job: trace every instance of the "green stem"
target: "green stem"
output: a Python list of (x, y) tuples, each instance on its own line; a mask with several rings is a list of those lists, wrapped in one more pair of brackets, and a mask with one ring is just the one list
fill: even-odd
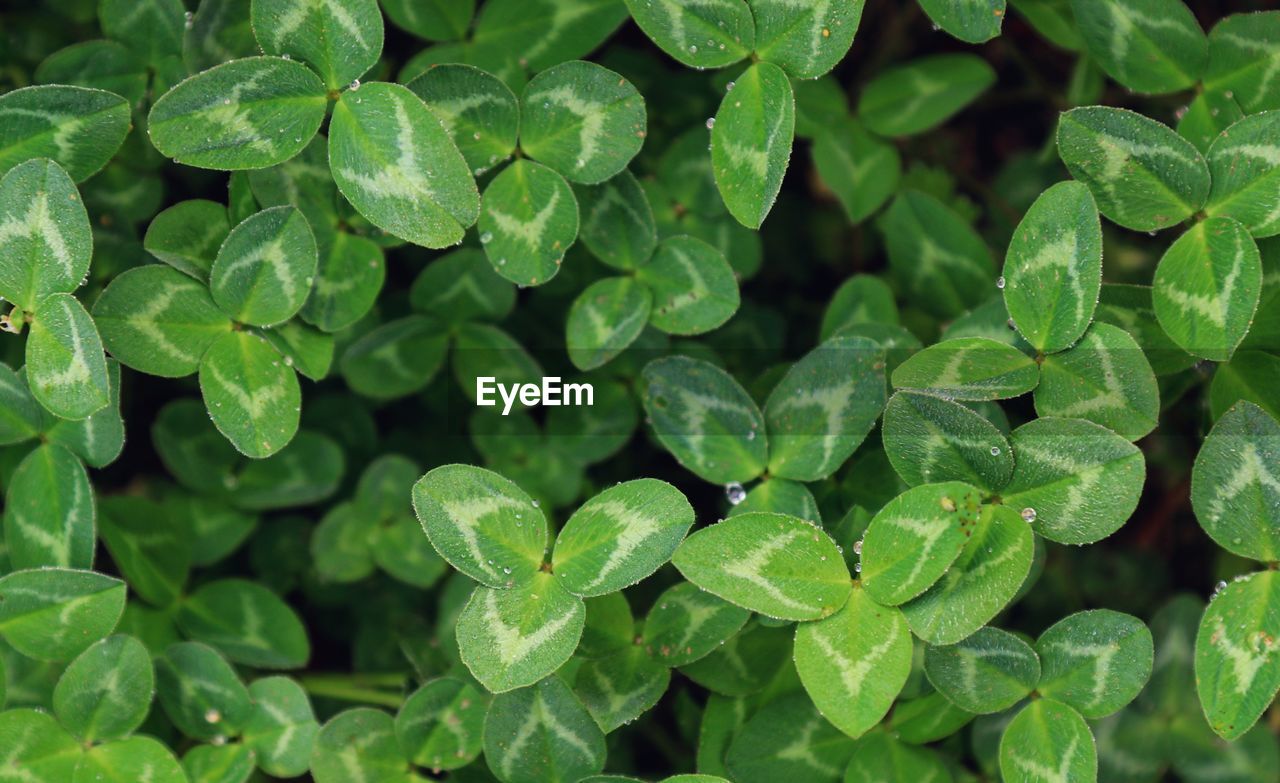
[(405, 699), (400, 692), (391, 692), (386, 688), (402, 689), (407, 679), (403, 674), (359, 674), (353, 675), (318, 674), (301, 676), (298, 681), (308, 693), (315, 696), (395, 708), (399, 708)]

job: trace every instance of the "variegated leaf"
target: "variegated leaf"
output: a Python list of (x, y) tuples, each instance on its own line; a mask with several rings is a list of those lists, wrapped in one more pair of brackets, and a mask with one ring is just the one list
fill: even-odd
[(1233, 124), (1214, 139), (1206, 155), (1212, 179), (1212, 185), (1205, 211), (1209, 216), (1224, 216), (1236, 219), (1256, 238), (1280, 234), (1280, 137), (1280, 112), (1273, 111), (1249, 116)]
[(650, 575), (669, 560), (694, 522), (694, 512), (684, 495), (670, 484), (654, 479), (637, 479), (612, 486), (590, 499), (571, 516), (559, 533), (552, 556), (552, 571), (565, 589), (584, 597), (597, 596), (629, 587)]
[(972, 720), (975, 716), (955, 705), (939, 692), (929, 692), (924, 695), (904, 700), (896, 706), (887, 727), (905, 742), (921, 745), (940, 740), (956, 733)]
[(402, 86), (384, 83), (370, 83), (357, 90), (347, 90), (335, 106), (329, 130), (329, 161), (338, 189), (367, 220), (392, 235), (426, 247), (441, 248), (459, 243), (466, 229), (476, 221), (481, 203), (470, 169), (441, 122), (418, 96)]
[(38, 303), (26, 347), (26, 372), (31, 391), (44, 408), (58, 417), (73, 420), (81, 420), (110, 405), (110, 382), (100, 337), (92, 318), (77, 299), (68, 293), (49, 294)]
[(809, 783), (837, 783), (854, 749), (854, 743), (820, 714), (806, 694), (794, 691), (769, 702), (770, 709), (758, 711), (733, 738), (725, 758), (728, 779), (742, 783), (764, 783), (768, 781), (805, 781)]
[(587, 287), (573, 302), (566, 323), (566, 346), (570, 359), (581, 370), (591, 370), (606, 364), (631, 345), (643, 330), (648, 321), (652, 303), (652, 295), (649, 288), (628, 277), (613, 277), (600, 280)]
[(884, 354), (876, 343), (862, 337), (834, 337), (824, 342), (792, 366), (771, 392), (765, 408), (767, 429), (771, 436), (769, 471), (774, 476), (802, 481), (815, 481), (831, 475), (844, 463), (871, 430), (885, 406)]
[(996, 267), (990, 249), (968, 220), (937, 198), (921, 191), (907, 189), (900, 192), (878, 223), (884, 235), (891, 270), (909, 294), (927, 311), (941, 318), (955, 318), (989, 297)]
[(233, 59), (254, 55), (260, 53), (251, 25), (251, 0), (200, 0), (193, 15), (187, 20), (182, 50), (182, 60), (190, 73), (207, 69)]
[(814, 79), (830, 71), (848, 52), (860, 23), (865, 0), (820, 0), (814, 3), (798, 2), (794, 0), (749, 0), (755, 21), (755, 53), (760, 59), (780, 65), (792, 78)]
[(41, 661), (67, 661), (77, 656), (95, 642), (111, 633), (118, 623), (125, 605), (125, 583), (117, 579), (89, 571), (58, 568), (13, 571), (0, 579), (0, 636), (18, 653)]
[[(850, 118), (842, 118), (833, 124), (819, 129), (813, 143), (812, 156), (817, 175), (834, 193), (850, 222), (856, 224), (868, 218), (896, 192), (901, 178), (901, 157), (893, 144), (869, 132), (861, 123)], [(797, 101), (804, 93), (797, 93)]]
[(231, 665), (213, 648), (199, 642), (178, 642), (170, 645), (154, 659), (159, 704), (175, 727), (191, 738), (208, 742), (220, 737), (237, 736), (252, 717), (253, 705), (250, 694)]
[(857, 108), (859, 119), (872, 131), (883, 136), (906, 136), (921, 133), (940, 125), (971, 103), (995, 82), (996, 74), (985, 60), (972, 53), (934, 55), (917, 59), (896, 67), (886, 69), (869, 82), (862, 91)]
[(704, 479), (717, 483), (750, 480), (766, 469), (767, 454), (764, 418), (753, 400), (732, 376), (709, 362), (682, 356), (671, 356), (652, 361), (644, 368), (642, 401), (658, 439), (684, 466)]
[(1275, 697), (1280, 687), (1280, 607), (1280, 572), (1262, 571), (1233, 581), (1213, 598), (1201, 620), (1195, 643), (1195, 680), (1204, 713), (1213, 731), (1228, 741), (1235, 740), (1251, 728)]
[(711, 331), (723, 325), (737, 312), (740, 304), (738, 285), (733, 269), (718, 249), (701, 240), (686, 234), (666, 237), (659, 243), (651, 260), (635, 272), (635, 279), (653, 293), (653, 304), (648, 322), (661, 331), (678, 335), (696, 335)]
[(256, 680), (249, 687), (249, 693), (253, 701), (253, 711), (244, 727), (242, 741), (255, 755), (256, 764), (264, 771), (273, 776), (287, 778), (304, 774), (309, 767), (312, 752), (320, 727), (316, 720), (309, 698), (302, 686), (288, 677), (274, 676)]
[(24, 373), (16, 373), (7, 365), (0, 362), (0, 445), (10, 445), (23, 442), (37, 436), (44, 427), (43, 417), (46, 415), (30, 392)]
[(1203, 92), (1196, 96), (1180, 119), (1175, 127), (1179, 135), (1191, 142), (1202, 154), (1206, 155), (1213, 142), (1221, 132), (1244, 117), (1239, 105), (1234, 99), (1220, 92)]
[(1039, 418), (1014, 430), (1011, 440), (1015, 461), (1014, 476), (1001, 493), (1004, 504), (1020, 511), (1024, 520), (1033, 523), (1033, 530), (1049, 540), (1066, 544), (1092, 543), (1108, 536), (1121, 527), (1136, 507), (1145, 480), (1145, 459), (1139, 449), (1115, 433), (1099, 425), (1079, 419)]
[(794, 656), (797, 670), (806, 690), (821, 713), (844, 733), (856, 738), (881, 721), (903, 687), (911, 668), (912, 649), (910, 633), (900, 610), (877, 604), (865, 589), (855, 588), (845, 606), (836, 614), (817, 622), (799, 624), (796, 631)]
[(1260, 255), (1256, 244), (1244, 226), (1232, 218), (1218, 216), (1197, 223), (1173, 243), (1160, 260), (1153, 280), (1153, 302), (1156, 316), (1162, 328), (1178, 345), (1192, 354), (1216, 361), (1228, 361), (1249, 330), (1261, 293), (1262, 271)]
[(241, 743), (234, 744), (214, 744), (198, 745), (188, 750), (182, 758), (182, 765), (189, 779), (198, 783), (233, 783), (239, 781), (247, 781), (254, 771), (255, 759), (253, 752)]
[(408, 697), (396, 716), (395, 723), (396, 736), (407, 757), (415, 764), (433, 769), (453, 770), (470, 764), (482, 751), (484, 720), (491, 698), (471, 685), (449, 676), (428, 681)]
[(752, 512), (731, 517), (694, 533), (676, 551), (671, 561), (687, 579), (703, 589), (740, 606), (770, 617), (791, 620), (812, 620), (830, 616), (844, 604), (850, 593), (850, 578), (841, 553), (828, 535), (814, 524), (788, 515), (764, 512)]
[(670, 669), (662, 662), (655, 661), (639, 644), (632, 644), (610, 656), (587, 661), (578, 669), (574, 682), (574, 691), (606, 735), (631, 722), (655, 706), (666, 691), (671, 678)]
[(716, 185), (726, 206), (735, 219), (748, 228), (759, 228), (774, 204), (789, 163), (794, 135), (795, 101), (789, 80), (781, 69), (771, 63), (761, 62), (753, 65), (735, 80), (733, 89), (726, 93), (717, 111), (711, 131), (711, 156)]
[(515, 94), (496, 76), (469, 65), (447, 63), (432, 67), (406, 84), (441, 121), (476, 177), (510, 157), (515, 148), (520, 124), (519, 106)]
[(571, 783), (600, 772), (605, 764), (605, 737), (590, 714), (566, 684), (558, 676), (551, 676), (535, 685), (498, 696), (491, 705), (484, 724), (484, 754), (487, 765), (502, 783)]
[(987, 41), (1000, 35), (1003, 20), (1006, 14), (1006, 0), (920, 0), (920, 5), (935, 25), (959, 40), (975, 44)]
[(589, 184), (604, 182), (622, 171), (641, 148), (647, 131), (644, 99), (632, 84), (615, 72), (596, 64), (580, 60), (562, 63), (542, 71), (527, 84), (521, 99), (520, 124), (520, 146), (530, 157), (544, 164), (573, 182)]
[(1214, 26), (1209, 35), (1209, 63), (1203, 79), (1205, 90), (1230, 97), (1247, 114), (1280, 108), (1280, 11), (1261, 11), (1252, 13), (1240, 13), (1225, 17)]
[(1192, 86), (1204, 72), (1208, 58), (1208, 44), (1204, 33), (1192, 12), (1182, 0), (1072, 0), (1071, 9), (1088, 53), (1101, 69), (1123, 86), (1140, 93), (1164, 93), (1175, 92)]
[(304, 667), (310, 655), (310, 648), (305, 627), (294, 610), (272, 591), (258, 582), (235, 578), (207, 582), (182, 600), (175, 618), (176, 623), (188, 639), (205, 643), (215, 648), (232, 662), (261, 669), (291, 669)]
[(269, 167), (295, 156), (310, 142), (324, 118), (327, 102), (325, 87), (315, 73), (302, 64), (277, 57), (251, 57), (225, 63), (195, 75), (173, 87), (155, 102), (148, 117), (147, 129), (153, 144), (161, 153), (184, 165), (220, 170), (243, 170)]
[(474, 0), (449, 3), (422, 3), (415, 0), (383, 0), (379, 4), (392, 23), (404, 30), (429, 41), (448, 41), (462, 38), (466, 34), (475, 11)]
[(887, 503), (872, 519), (863, 538), (861, 581), (870, 596), (883, 605), (898, 605), (918, 596), (935, 583), (959, 556), (979, 519), (981, 494), (975, 487), (959, 482), (947, 482), (913, 487)]
[(83, 749), (71, 734), (66, 731), (53, 716), (42, 710), (27, 708), (14, 708), (0, 713), (0, 737), (4, 741), (6, 753), (7, 779), (24, 783), (52, 783), (56, 781), (70, 781), (83, 755)]
[(648, 263), (656, 247), (658, 238), (652, 208), (641, 184), (631, 172), (625, 170), (616, 176), (598, 185), (575, 187), (582, 214), (580, 237), (584, 245), (597, 259), (614, 268), (622, 270), (637, 269)]
[(1004, 399), (1018, 396), (1034, 389), (1039, 381), (1039, 367), (1030, 357), (1010, 345), (981, 337), (960, 337), (944, 340), (916, 353), (897, 367), (892, 374), (892, 382), (895, 387), (934, 395), (945, 399), (975, 401)]
[(154, 673), (150, 654), (142, 642), (130, 636), (115, 635), (95, 643), (72, 661), (59, 679), (53, 693), (53, 708), (61, 723), (86, 743), (97, 743), (126, 737), (139, 727), (147, 716), (154, 693)]
[(1100, 293), (1102, 272), (1102, 231), (1097, 209), (1088, 188), (1077, 182), (1068, 181), (1053, 186), (1038, 197), (1019, 224), (1010, 243), (1004, 270), (1003, 296), (1010, 315), (1022, 336), (1037, 350), (1046, 353), (1061, 351), (1076, 342), (1089, 326)]
[(929, 680), (945, 697), (962, 709), (979, 714), (997, 713), (1008, 709), (1030, 694), (1040, 680), (1041, 668), (1040, 661), (1033, 647), (1016, 635), (993, 627), (984, 627), (959, 643), (945, 646), (927, 646), (925, 653), (925, 670)]
[(84, 466), (69, 450), (57, 444), (44, 444), (30, 452), (16, 468), (7, 483), (5, 499), (4, 536), (10, 564), (17, 569), (43, 567), (92, 568), (96, 542), (94, 493)]
[(210, 291), (214, 300), (223, 311), (241, 323), (269, 327), (286, 321), (301, 309), (310, 291), (317, 265), (316, 241), (307, 220), (294, 206), (279, 206), (258, 212), (233, 228), (219, 250), (210, 272)]
[(130, 368), (161, 377), (182, 377), (197, 372), (203, 354), (213, 342), (232, 329), (231, 320), (220, 311), (204, 285), (172, 268), (151, 264), (128, 270), (114, 278), (95, 303), (93, 314), (105, 347), (113, 357)]
[(576, 240), (579, 226), (578, 204), (568, 183), (555, 170), (531, 161), (519, 160), (507, 167), (488, 184), (482, 197), (478, 228), (485, 253), (499, 275), (519, 285), (530, 286), (546, 283), (558, 273), (566, 253)]
[(76, 770), (72, 783), (97, 783), (101, 781), (147, 781), (151, 783), (189, 783), (188, 775), (171, 750), (161, 742), (147, 736), (138, 735), (90, 747), (85, 751)]
[(104, 33), (109, 37), (124, 43), (144, 57), (149, 65), (157, 66), (168, 58), (181, 55), (183, 49), (184, 15), (185, 9), (181, 0), (100, 0), (98, 14)]
[[(729, 516), (758, 511), (782, 513), (797, 517), (818, 525), (822, 524), (821, 514), (813, 494), (803, 482), (779, 478), (769, 478), (758, 483), (749, 490), (744, 498), (730, 509)], [(733, 487), (726, 487), (727, 493), (733, 492)]]
[(874, 783), (887, 780), (915, 781), (919, 783), (929, 783), (949, 780), (951, 774), (939, 755), (931, 750), (906, 743), (888, 731), (877, 731), (866, 734), (857, 744), (844, 777), (845, 783)]
[(658, 47), (684, 65), (696, 68), (719, 68), (741, 60), (753, 50), (755, 43), (752, 11), (744, 0), (697, 0), (693, 3), (676, 0), (626, 0), (626, 5), (637, 25)]
[(953, 644), (970, 636), (992, 619), (1012, 601), (1026, 580), (1032, 566), (1035, 546), (1030, 528), (1017, 511), (1006, 506), (984, 506), (978, 521), (959, 556), (938, 581), (923, 594), (900, 607), (913, 633), (919, 638), (932, 644)]
[(75, 185), (68, 174), (55, 161), (39, 158), (14, 166), (0, 181), (0, 257), (5, 260), (0, 266), (0, 297), (27, 311), (34, 311), (42, 298), (52, 293), (70, 293), (81, 285), (89, 270), (93, 242), (88, 216)]
[(243, 331), (227, 333), (214, 341), (200, 361), (199, 383), (206, 407), (215, 426), (241, 453), (254, 458), (265, 458), (278, 452), (292, 440), (297, 431), (300, 414), (300, 390), (295, 372), (283, 362), (283, 357), (262, 338)]
[(130, 128), (130, 110), (128, 102), (120, 96), (103, 90), (64, 85), (43, 85), (14, 90), (0, 96), (0, 173), (6, 173), (16, 165), (33, 158), (45, 157), (57, 161), (76, 182), (82, 182), (105, 166), (122, 144)]
[(885, 408), (882, 433), (886, 454), (895, 471), (910, 486), (942, 481), (961, 481), (991, 490), (998, 490), (1008, 482), (1013, 470), (1013, 454), (1007, 439), (998, 427), (979, 414), (961, 404), (929, 395), (904, 391), (893, 394)]
[(357, 393), (376, 399), (395, 399), (409, 395), (422, 389), (434, 378), (444, 361), (449, 344), (449, 335), (439, 323), (421, 315), (410, 315), (383, 324), (367, 332), (346, 347), (340, 361), (340, 370), (350, 388)]
[(219, 248), (231, 230), (227, 207), (219, 203), (203, 199), (193, 199), (179, 202), (157, 214), (148, 226), (144, 240), (144, 248), (154, 257), (201, 282), (207, 282), (209, 273)]
[(645, 621), (642, 638), (646, 652), (657, 660), (669, 666), (684, 666), (707, 656), (743, 628), (750, 617), (750, 612), (701, 589), (689, 582), (680, 582), (664, 591), (656, 600)]
[(256, 38), (266, 54), (298, 57), (317, 69), (330, 89), (340, 88), (362, 76), (375, 65), (382, 51), (383, 37), (383, 22), (376, 0), (254, 0), (251, 19)]
[(1198, 453), (1192, 472), (1191, 499), (1198, 521), (1218, 545), (1236, 554), (1261, 561), (1280, 560), (1280, 424), (1263, 409), (1247, 400), (1235, 405), (1219, 418)]
[(1095, 742), (1089, 727), (1078, 713), (1070, 707), (1054, 699), (1039, 699), (1030, 703), (1019, 712), (1005, 729), (999, 745), (999, 768), (1004, 781), (1012, 783), (1096, 783), (1098, 763)]
[(481, 250), (474, 248), (461, 248), (443, 256), (426, 266), (414, 281), (410, 294), (410, 302), (415, 310), (444, 320), (452, 324), (460, 324), (470, 321), (498, 321), (510, 313), (515, 303), (515, 286), (498, 276)]
[(1097, 719), (1117, 711), (1130, 702), (1145, 685), (1152, 671), (1154, 652), (1152, 635), (1145, 625), (1133, 616), (1105, 609), (1074, 613), (1054, 624), (1037, 639), (1035, 649), (1041, 660), (1042, 674), (1036, 690), (1044, 696), (1068, 704), (1087, 718)]
[(1159, 230), (1181, 222), (1205, 205), (1210, 189), (1210, 176), (1206, 162), (1197, 149), (1167, 126), (1132, 111), (1102, 106), (1091, 106), (1070, 110), (1061, 116), (1057, 136), (1059, 154), (1073, 176), (1089, 187), (1102, 214), (1122, 227), (1143, 231)]
[(310, 771), (316, 783), (350, 783), (354, 781), (411, 781), (409, 764), (397, 740), (392, 717), (383, 711), (369, 708), (355, 708), (339, 713), (325, 724), (318, 735), (310, 762)]
[(584, 57), (598, 48), (626, 19), (626, 8), (617, 0), (489, 0), (477, 16), (473, 36), (477, 48), (476, 64), (513, 81), (523, 81), (526, 69), (536, 73), (568, 60)]
[(501, 588), (530, 582), (541, 566), (547, 543), (547, 522), (537, 503), (515, 484), (497, 473), (468, 465), (448, 465), (429, 471), (413, 487), (413, 504), (419, 520), (434, 547), (454, 568), (485, 585)]
[(681, 673), (714, 693), (736, 697), (743, 697), (758, 693), (781, 672), (792, 656), (792, 629), (787, 625), (765, 625), (758, 621), (751, 621), (737, 634), (731, 637), (707, 656), (681, 668)]
[(1034, 393), (1036, 412), (1043, 417), (1081, 418), (1104, 426), (1131, 441), (1139, 440), (1155, 428), (1160, 409), (1159, 390), (1155, 375), (1141, 347), (1126, 331), (1106, 323), (1094, 323), (1076, 345), (1060, 353), (1046, 356), (1041, 364), (1041, 380)]

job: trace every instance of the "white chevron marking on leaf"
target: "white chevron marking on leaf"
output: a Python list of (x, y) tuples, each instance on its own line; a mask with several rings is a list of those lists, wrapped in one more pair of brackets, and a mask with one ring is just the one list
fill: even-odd
[(605, 118), (603, 111), (605, 104), (580, 97), (572, 88), (566, 85), (561, 85), (529, 97), (530, 102), (540, 100), (559, 105), (580, 119), (578, 168), (584, 167), (588, 161), (592, 160), (598, 152)]
[(370, 48), (366, 38), (358, 23), (347, 8), (338, 0), (294, 0), (288, 13), (278, 18), (272, 32), (276, 48), (281, 48), (285, 38), (302, 26), (311, 13), (327, 11), (342, 29), (345, 34), (355, 40), (362, 49)]
[(877, 661), (887, 653), (895, 641), (892, 636), (886, 638), (868, 651), (862, 658), (855, 660), (851, 658), (843, 651), (836, 648), (827, 637), (820, 633), (815, 633), (812, 637), (818, 646), (840, 673), (841, 681), (848, 693), (849, 699), (857, 699), (867, 675), (871, 672)]
[(12, 217), (0, 224), (0, 248), (11, 239), (18, 237), (43, 240), (66, 275), (74, 275), (73, 262), (70, 252), (57, 225), (51, 216), (48, 203), (48, 193), (41, 191), (31, 204), (25, 216), (20, 219)]
[(442, 500), (441, 504), (446, 514), (456, 526), (477, 566), (484, 570), (491, 576), (498, 577), (498, 570), (487, 562), (480, 548), (477, 530), (481, 518), (491, 513), (505, 509), (523, 509), (523, 505), (515, 499), (499, 494), (487, 495), (458, 500)]
[(1245, 252), (1240, 233), (1235, 233), (1234, 237), (1235, 241), (1235, 253), (1230, 271), (1222, 282), (1220, 291), (1215, 295), (1209, 295), (1187, 292), (1170, 285), (1164, 288), (1165, 295), (1185, 311), (1189, 309), (1198, 313), (1219, 328), (1225, 328), (1232, 295), (1239, 278), (1243, 271)]
[(1215, 520), (1220, 520), (1227, 511), (1226, 503), (1233, 499), (1248, 487), (1254, 485), (1280, 493), (1280, 478), (1273, 474), (1264, 463), (1254, 443), (1245, 443), (1240, 453), (1240, 465), (1227, 484), (1218, 485), (1218, 491), (1210, 506), (1210, 512)]
[(1069, 775), (1071, 762), (1079, 746), (1079, 738), (1073, 736), (1063, 754), (1061, 761), (1056, 769), (1035, 761), (1016, 757), (1013, 758), (1014, 763), (1026, 773), (1034, 776), (1044, 783), (1071, 783)]
[(739, 560), (732, 561), (723, 566), (724, 573), (746, 581), (759, 588), (772, 599), (790, 608), (802, 611), (811, 611), (814, 607), (795, 600), (785, 594), (774, 584), (764, 577), (762, 571), (776, 553), (782, 550), (792, 541), (802, 536), (800, 530), (790, 530), (770, 539)]
[(492, 589), (486, 589), (484, 595), (484, 618), (487, 624), (486, 628), (492, 637), (500, 660), (507, 666), (518, 663), (542, 646), (569, 623), (573, 618), (572, 613), (565, 613), (538, 627), (533, 633), (526, 635), (516, 626), (507, 624), (500, 615), (497, 604), (498, 592)]
[(1231, 664), (1237, 694), (1246, 695), (1258, 673), (1272, 655), (1280, 649), (1280, 642), (1260, 630), (1248, 635), (1242, 645), (1232, 639), (1221, 617), (1217, 617), (1210, 643), (1221, 652)]
[(434, 201), (435, 191), (429, 180), (430, 170), (419, 162), (415, 147), (413, 130), (402, 96), (391, 92), (388, 96), (394, 105), (395, 119), (397, 131), (397, 160), (392, 166), (378, 171), (376, 175), (370, 176), (345, 166), (341, 171), (344, 177), (353, 182), (374, 197), (387, 196), (409, 199), (418, 205), (424, 196)]
[(592, 513), (606, 515), (617, 524), (616, 547), (611, 551), (595, 578), (584, 587), (587, 589), (595, 588), (622, 565), (629, 556), (637, 550), (652, 536), (661, 530), (660, 520), (630, 507), (620, 501), (610, 501), (592, 505)]
[(777, 751), (776, 757), (783, 760), (798, 761), (815, 770), (823, 776), (833, 778), (839, 775), (842, 771), (840, 767), (822, 762), (813, 752), (814, 744), (813, 737), (822, 728), (822, 719), (816, 716), (804, 725), (799, 734), (792, 742)]
[(560, 190), (552, 190), (551, 196), (539, 211), (527, 221), (523, 221), (511, 215), (491, 207), (487, 210), (501, 232), (525, 243), (531, 250), (536, 251), (540, 248), (542, 238), (560, 200)]

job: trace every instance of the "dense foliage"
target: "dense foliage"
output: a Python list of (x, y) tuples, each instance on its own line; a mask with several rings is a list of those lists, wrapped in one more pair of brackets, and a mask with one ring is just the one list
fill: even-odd
[[(1277, 782), (1280, 778), (1280, 160), (1280, 12), (1240, 0), (846, 0), (441, 0), (45, 0), (0, 11), (0, 482), (4, 495), (0, 590), (0, 783), (240, 783), (307, 776), (316, 783), (715, 781)], [(513, 388), (553, 376), (591, 402), (554, 406)]]

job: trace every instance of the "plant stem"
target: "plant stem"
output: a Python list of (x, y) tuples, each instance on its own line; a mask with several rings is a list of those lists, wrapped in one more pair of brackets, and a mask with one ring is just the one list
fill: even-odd
[[(308, 693), (315, 696), (396, 708), (402, 705), (404, 698), (401, 692), (407, 678), (401, 674), (362, 674), (350, 675), (328, 674), (316, 674), (299, 677), (299, 682)], [(396, 688), (396, 693), (386, 688)]]

